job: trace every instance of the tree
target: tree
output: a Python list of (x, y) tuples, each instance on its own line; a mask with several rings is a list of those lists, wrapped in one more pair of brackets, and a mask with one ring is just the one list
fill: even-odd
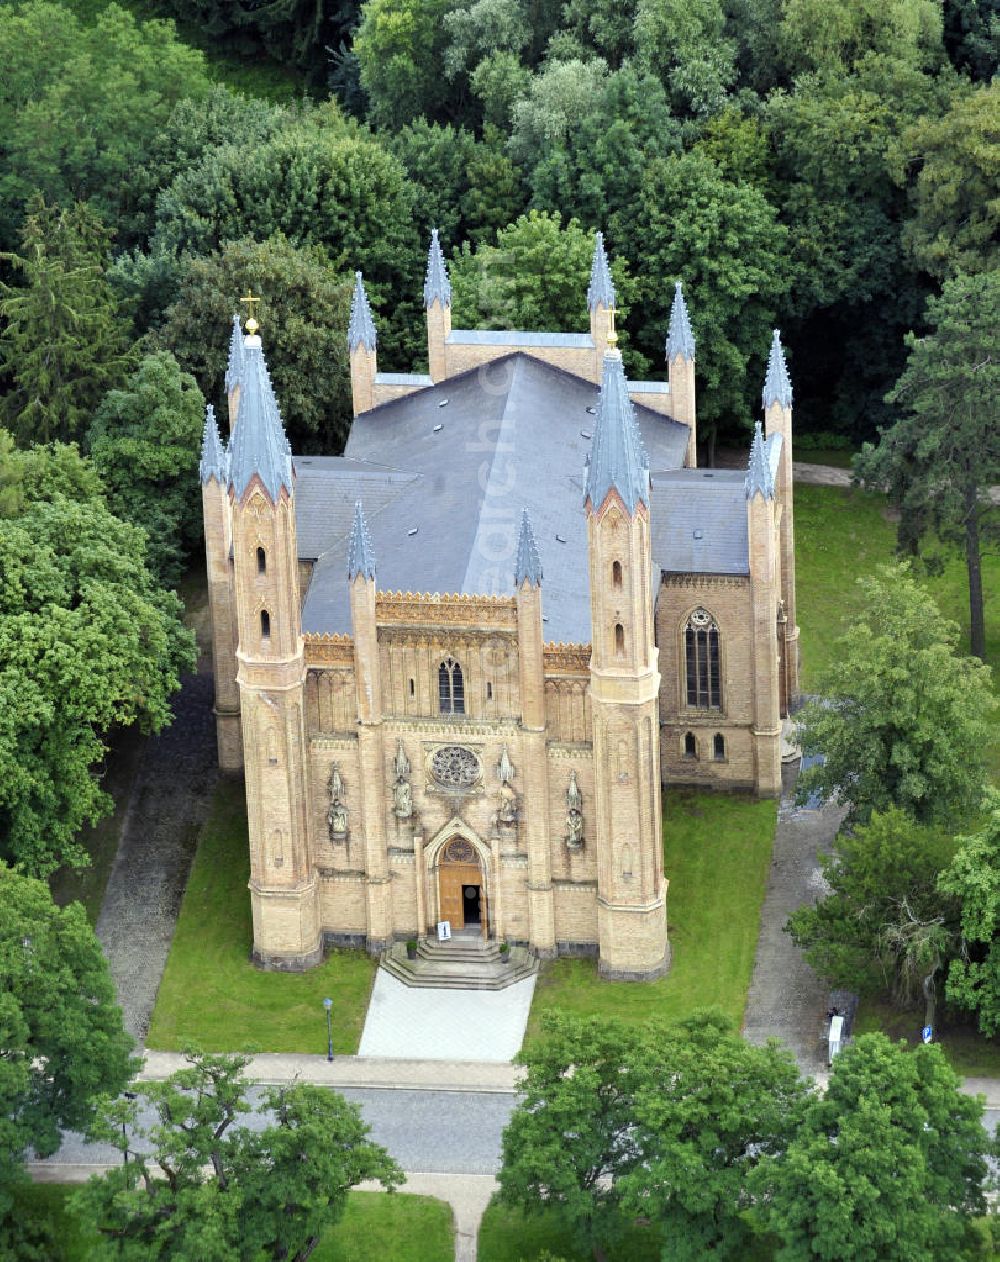
[(934, 1026), (938, 977), (957, 947), (958, 901), (938, 891), (938, 879), (954, 856), (955, 842), (943, 829), (920, 826), (895, 806), (882, 813), (874, 811), (868, 824), (840, 833), (834, 841), (833, 853), (820, 856), (823, 877), (832, 891), (813, 906), (800, 907), (785, 926), (818, 974), (836, 986), (865, 991), (877, 983), (890, 988), (897, 1004), (908, 1005), (919, 986), (925, 1001), (925, 1024)]
[(984, 758), (992, 730), (989, 718), (994, 708), (989, 669), (982, 662), (957, 655), (958, 627), (943, 617), (925, 590), (918, 585), (906, 563), (881, 566), (875, 576), (857, 580), (865, 601), (859, 615), (838, 640), (835, 658), (819, 684), (823, 699), (809, 703), (798, 715), (799, 737), (805, 755), (823, 754), (825, 761), (800, 774), (797, 790), (801, 801), (815, 789), (848, 802), (847, 827), (868, 822), (873, 811), (898, 806), (921, 824), (950, 824), (977, 809), (986, 777)]
[(956, 838), (957, 851), (948, 870), (941, 875), (940, 884), (942, 891), (958, 898), (961, 906), (962, 954), (951, 962), (946, 990), (949, 1001), (966, 1010), (978, 1014), (979, 1030), (992, 1038), (1000, 1029), (1000, 794), (991, 789), (985, 799), (986, 819), (981, 829), (974, 834)]
[(958, 276), (946, 282), (939, 297), (928, 302), (929, 333), (923, 337), (908, 335), (909, 362), (887, 401), (904, 409), (904, 415), (890, 428), (881, 432), (878, 449), (866, 444), (856, 463), (857, 474), (871, 484), (888, 486), (890, 498), (903, 512), (903, 539), (914, 544), (929, 533), (963, 547), (968, 578), (972, 653), (985, 659), (986, 641), (982, 567), (984, 541), (1000, 539), (1000, 512), (991, 497), (992, 486), (1000, 481), (1000, 336), (996, 316), (1000, 308), (1000, 270), (973, 277)]
[(1000, 83), (995, 80), (970, 90), (956, 90), (950, 110), (941, 117), (920, 118), (904, 137), (905, 163), (896, 171), (899, 179), (908, 183), (914, 212), (904, 227), (904, 238), (919, 264), (940, 279), (961, 272), (972, 274), (997, 269), (1000, 231), (1000, 158), (996, 139), (1000, 125)]
[(103, 393), (118, 382), (124, 371), (124, 331), (118, 319), (116, 301), (104, 276), (109, 236), (92, 210), (82, 202), (65, 211), (47, 205), (40, 198), (33, 201), (22, 231), (22, 254), (5, 256), (25, 281), (21, 287), (0, 283), (0, 316), (4, 321), (0, 339), (0, 368), (10, 376), (13, 385), (0, 405), (3, 421), (25, 441), (47, 442), (54, 438), (68, 439), (84, 428)]
[[(155, 336), (196, 379), (205, 397), (220, 407), (233, 313), (240, 310), (239, 299), (249, 288), (263, 296), (258, 316), (274, 387), (293, 448), (299, 452), (340, 450), (346, 440), (351, 417), (346, 335), (351, 285), (329, 267), (321, 250), (295, 247), (278, 235), (262, 243), (249, 239), (226, 243), (220, 251), (188, 263), (177, 300)], [(370, 285), (369, 294), (375, 305), (386, 290)]]
[(66, 862), (85, 867), (90, 858), (74, 837), (80, 827), (109, 813), (113, 804), (100, 785), (99, 770), (111, 726), (138, 723), (143, 730), (158, 730), (171, 720), (169, 696), (180, 687), (180, 672), (194, 668), (194, 638), (181, 624), (182, 607), (176, 596), (157, 588), (145, 563), (145, 532), (114, 517), (108, 510), (93, 473), (73, 448), (57, 447), (6, 453), (5, 462), (20, 466), (22, 505), (16, 515), (0, 520), (0, 762), (6, 770), (0, 780), (0, 857), (28, 874), (47, 875)]
[(370, 120), (380, 127), (394, 131), (420, 116), (436, 121), (456, 121), (461, 112), (461, 95), (443, 74), (444, 53), (449, 41), (449, 32), (444, 23), (445, 16), (456, 7), (454, 0), (367, 0), (363, 7), (361, 21), (354, 38), (354, 51), (358, 59), (362, 86), (368, 98)]
[(0, 863), (0, 1041), (4, 1050), (0, 1062), (0, 1253), (12, 1257), (17, 1225), (11, 1219), (14, 1185), (25, 1177), (23, 1163), (29, 1147), (39, 1157), (48, 1157), (61, 1145), (61, 1129), (87, 1130), (94, 1118), (97, 1100), (104, 1093), (116, 1095), (125, 1088), (139, 1064), (131, 1058), (132, 1039), (125, 1033), (108, 966), (99, 943), (79, 902), (57, 908), (45, 883), (18, 874)]
[(933, 0), (845, 0), (835, 5), (826, 4), (823, 0), (785, 0), (779, 31), (779, 41), (787, 64), (795, 71), (818, 69), (841, 70), (851, 68), (868, 54), (883, 54), (915, 66), (939, 65), (943, 57), (941, 6)]
[(306, 1262), (322, 1236), (343, 1215), (349, 1190), (364, 1180), (376, 1179), (390, 1191), (403, 1182), (403, 1173), (384, 1149), (370, 1141), (358, 1107), (331, 1090), (301, 1083), (264, 1091), (258, 1107), (274, 1120), (260, 1131), (237, 1123), (250, 1109), (243, 1072), (250, 1058), (242, 1055), (188, 1054), (189, 1065), (161, 1083), (145, 1084), (138, 1094), (153, 1106), (158, 1122), (149, 1128), (138, 1125), (136, 1103), (122, 1100), (107, 1107), (96, 1133), (128, 1151), (128, 1164), (93, 1178), (76, 1199), (77, 1209), (103, 1236), (96, 1257), (151, 1262), (159, 1259), (189, 1262), (225, 1262), (234, 1257)]
[(124, 387), (108, 393), (98, 409), (87, 437), (92, 460), (107, 490), (108, 505), (116, 515), (146, 529), (150, 565), (164, 583), (176, 583), (181, 574), (184, 560), (201, 536), (201, 512), (197, 473), (206, 403), (193, 376), (182, 371), (172, 353), (161, 351), (145, 355)]
[(0, 83), (0, 132), (4, 137), (4, 172), (0, 179), (0, 239), (8, 242), (25, 203), (36, 190), (60, 205), (90, 198), (111, 223), (132, 212), (132, 174), (141, 167), (146, 146), (166, 122), (179, 99), (205, 97), (209, 87), (203, 54), (178, 41), (172, 22), (154, 21), (139, 24), (124, 7), (111, 3), (88, 26), (80, 22), (66, 6), (42, 0), (0, 7), (0, 63), (6, 68)]
[(918, 1257), (970, 1260), (979, 1255), (971, 1223), (985, 1211), (986, 1155), (994, 1148), (982, 1125), (983, 1100), (961, 1094), (960, 1081), (937, 1045), (922, 1045), (910, 1050), (875, 1033), (860, 1037), (836, 1057), (826, 1094), (809, 1100), (795, 1135), (783, 1153), (765, 1159), (750, 1180), (765, 1223), (782, 1240), (775, 1262), (811, 1262), (818, 1257), (850, 1262), (907, 1262)]
[(601, 1259), (631, 1220), (652, 1220), (662, 1231), (664, 1262), (692, 1262), (705, 1256), (742, 1257), (747, 1243), (745, 1184), (750, 1170), (765, 1156), (784, 1149), (804, 1090), (791, 1055), (774, 1044), (758, 1049), (739, 1038), (726, 1017), (708, 1011), (666, 1028), (635, 1028), (612, 1022), (550, 1016), (545, 1025), (545, 1039), (521, 1056), (528, 1069), (523, 1096), (504, 1134), (500, 1200), (530, 1214), (546, 1208), (562, 1221), (580, 1248)]

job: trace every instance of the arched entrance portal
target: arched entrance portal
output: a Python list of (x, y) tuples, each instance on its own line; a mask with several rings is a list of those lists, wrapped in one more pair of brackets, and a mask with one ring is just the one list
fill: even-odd
[(440, 854), (438, 870), (440, 919), (449, 921), (453, 932), (479, 933), (484, 938), (488, 936), (488, 911), (487, 886), (476, 849), (468, 839), (456, 836), (446, 844)]

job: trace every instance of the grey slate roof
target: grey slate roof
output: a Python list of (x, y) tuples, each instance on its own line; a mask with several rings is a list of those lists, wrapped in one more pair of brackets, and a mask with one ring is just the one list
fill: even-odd
[(451, 304), (451, 287), (446, 265), (440, 245), (438, 229), (432, 229), (423, 294), (425, 307), (429, 308), (436, 299), (443, 307)]
[(652, 473), (651, 538), (654, 568), (657, 572), (744, 575), (749, 573), (748, 528), (743, 473), (737, 470), (685, 469)]
[(616, 351), (609, 351), (604, 358), (602, 382), (598, 415), (587, 473), (585, 496), (595, 510), (599, 509), (610, 492), (616, 490), (629, 512), (634, 514), (640, 502), (649, 507), (649, 461), (637, 427), (620, 354)]
[(376, 576), (376, 566), (373, 546), (364, 515), (361, 500), (355, 503), (355, 513), (351, 532), (348, 543), (347, 571), (349, 581), (360, 575), (369, 580), (374, 581)]
[(369, 351), (375, 351), (377, 343), (377, 334), (371, 310), (364, 286), (361, 272), (356, 270), (348, 329), (348, 348), (350, 353), (362, 346)]
[(762, 394), (762, 403), (765, 410), (775, 402), (784, 408), (792, 408), (792, 388), (780, 339), (780, 331), (776, 329), (773, 334), (764, 386)]
[(526, 581), (533, 586), (540, 585), (543, 575), (540, 559), (527, 509), (523, 509), (518, 544), (514, 578), (515, 586), (519, 588)]
[(260, 338), (252, 335), (244, 340), (244, 361), (237, 417), (230, 448), (230, 483), (239, 499), (256, 474), (275, 503), (283, 486), (290, 494), (294, 491), (291, 452), (283, 427), (264, 358)]
[(210, 403), (206, 407), (206, 415), (203, 436), (200, 470), (201, 481), (204, 486), (214, 476), (220, 485), (228, 485), (229, 462), (228, 455), (221, 440), (216, 420), (214, 406)]
[(515, 347), (529, 346), (562, 347), (594, 350), (594, 343), (589, 333), (585, 334), (577, 334), (500, 330), (458, 330), (452, 330), (447, 339), (448, 344), (487, 345), (509, 345)]
[(753, 499), (758, 493), (768, 500), (775, 497), (775, 482), (770, 460), (763, 436), (761, 423), (759, 419), (755, 424), (754, 434), (751, 445), (748, 467), (745, 477), (745, 495), (747, 500)]
[(240, 322), (239, 315), (234, 313), (232, 323), (227, 370), (225, 376), (225, 385), (227, 392), (231, 392), (235, 385), (239, 382), (244, 363), (243, 344), (243, 334)]
[(593, 311), (599, 303), (609, 310), (616, 306), (616, 296), (603, 240), (603, 233), (598, 231), (596, 235), (590, 282), (587, 293), (588, 310)]
[(671, 308), (668, 332), (665, 348), (668, 362), (679, 356), (686, 360), (693, 360), (695, 356), (695, 340), (691, 327), (681, 282), (677, 281), (675, 285), (675, 293)]
[[(304, 632), (351, 632), (347, 575), (348, 538), (356, 499), (362, 499), (377, 561), (379, 590), (513, 595), (522, 509), (528, 510), (545, 582), (542, 601), (545, 639), (587, 643), (591, 638), (586, 518), (582, 504), (584, 463), (592, 445), (599, 396), (595, 384), (519, 352), (492, 362), (488, 374), (476, 369), (372, 409), (354, 419), (345, 458), (296, 458), (299, 555), (317, 558), (303, 608)], [(679, 468), (687, 447), (688, 428), (637, 404), (634, 419), (656, 468)]]

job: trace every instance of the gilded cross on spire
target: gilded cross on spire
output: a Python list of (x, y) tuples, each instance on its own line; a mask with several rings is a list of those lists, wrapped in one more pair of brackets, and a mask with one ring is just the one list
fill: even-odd
[(241, 305), (246, 305), (248, 309), (248, 317), (245, 327), (248, 334), (252, 336), (257, 332), (259, 325), (254, 316), (254, 306), (260, 303), (261, 299), (252, 295), (252, 290), (249, 286), (247, 293), (240, 301)]

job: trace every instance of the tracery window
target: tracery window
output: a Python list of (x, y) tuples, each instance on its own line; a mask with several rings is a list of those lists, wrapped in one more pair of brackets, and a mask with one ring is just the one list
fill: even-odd
[(465, 714), (464, 685), (461, 665), (450, 656), (439, 666), (439, 709), (442, 714)]
[(721, 707), (721, 683), (719, 633), (716, 622), (706, 610), (698, 608), (691, 614), (685, 632), (687, 705), (691, 707), (717, 709)]

